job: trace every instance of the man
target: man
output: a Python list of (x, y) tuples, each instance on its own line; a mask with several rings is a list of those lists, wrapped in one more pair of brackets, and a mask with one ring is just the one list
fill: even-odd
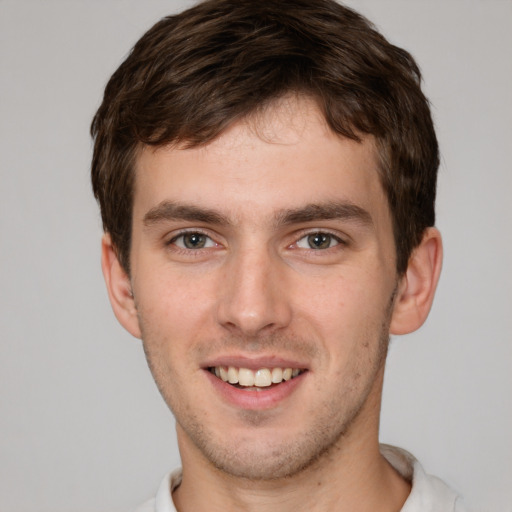
[(408, 452), (378, 444), (379, 412), (389, 334), (405, 334), (420, 327), (428, 315), (441, 269), (442, 246), (434, 215), (438, 148), (427, 101), (420, 88), (420, 73), (409, 53), (388, 43), (362, 16), (330, 0), (211, 0), (159, 22), (142, 37), (109, 82), (91, 128), (95, 143), (92, 171), (94, 193), (100, 203), (105, 234), (102, 245), (102, 266), (113, 310), (124, 328), (143, 341), (147, 361), (160, 391), (176, 418), (182, 469), (165, 478), (155, 499), (140, 510), (189, 512), (202, 510), (435, 511), (463, 510), (455, 493), (434, 477), (428, 476)]

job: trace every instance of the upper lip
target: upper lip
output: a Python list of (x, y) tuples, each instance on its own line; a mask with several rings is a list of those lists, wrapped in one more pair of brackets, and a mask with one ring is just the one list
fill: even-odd
[(253, 370), (257, 370), (263, 368), (293, 368), (305, 369), (309, 366), (303, 361), (297, 360), (292, 358), (275, 356), (261, 356), (231, 355), (227, 355), (223, 356), (217, 356), (206, 361), (202, 366), (207, 368), (223, 366), (227, 367), (232, 366), (236, 368), (245, 368)]

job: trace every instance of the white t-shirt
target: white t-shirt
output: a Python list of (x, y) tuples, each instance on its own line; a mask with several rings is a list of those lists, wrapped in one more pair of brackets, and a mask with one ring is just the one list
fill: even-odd
[[(464, 506), (459, 496), (441, 480), (434, 476), (426, 474), (419, 462), (409, 453), (405, 450), (387, 445), (381, 445), (381, 453), (396, 470), (408, 481), (412, 483), (411, 492), (400, 512), (466, 512)], [(136, 512), (177, 512), (172, 499), (172, 491), (181, 484), (181, 470), (176, 470), (165, 477), (158, 490), (156, 497), (138, 508)]]

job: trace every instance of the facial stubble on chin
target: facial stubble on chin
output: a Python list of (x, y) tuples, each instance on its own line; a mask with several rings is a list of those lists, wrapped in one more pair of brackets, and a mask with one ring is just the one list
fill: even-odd
[[(205, 428), (204, 422), (187, 406), (173, 406), (173, 401), (166, 390), (167, 385), (172, 384), (172, 377), (166, 375), (151, 353), (146, 343), (143, 344), (148, 364), (162, 396), (173, 413), (182, 432), (186, 436), (213, 467), (230, 476), (257, 481), (275, 480), (289, 478), (309, 469), (335, 455), (362, 411), (376, 382), (382, 379), (389, 343), (389, 328), (397, 287), (395, 287), (388, 303), (376, 346), (369, 336), (363, 343), (363, 347), (369, 351), (373, 345), (376, 351), (367, 358), (372, 368), (367, 369), (366, 386), (359, 394), (359, 398), (340, 418), (338, 405), (351, 402), (349, 391), (345, 391), (346, 401), (342, 394), (335, 402), (328, 397), (317, 409), (318, 413), (301, 438), (273, 446), (269, 435), (268, 446), (259, 454), (245, 447), (251, 443), (251, 431), (263, 428), (274, 419), (274, 411), (254, 411), (246, 410), (238, 411), (238, 419), (247, 426), (247, 439), (233, 439), (229, 446), (225, 446), (216, 439), (215, 433)], [(267, 341), (262, 344), (279, 346), (284, 343), (290, 347), (295, 344), (311, 355), (316, 352), (316, 348), (307, 343), (288, 338), (272, 337), (273, 341)], [(348, 390), (358, 385), (354, 382), (362, 377), (361, 372), (356, 372), (352, 377), (353, 382), (340, 382), (340, 388)], [(145, 330), (141, 321), (142, 337), (145, 341)], [(226, 343), (240, 345), (240, 339)], [(252, 341), (251, 345), (257, 350), (259, 344)], [(374, 407), (380, 407), (380, 381), (379, 386), (379, 401)], [(218, 343), (225, 348), (225, 342)]]

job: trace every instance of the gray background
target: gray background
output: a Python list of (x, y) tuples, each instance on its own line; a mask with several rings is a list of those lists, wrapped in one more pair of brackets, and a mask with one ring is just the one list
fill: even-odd
[[(90, 191), (88, 172), (91, 150), (88, 127), (107, 79), (139, 36), (160, 17), (190, 4), (186, 1), (111, 1), (0, 0), (0, 337), (0, 512), (129, 511), (153, 493), (164, 473), (179, 464), (172, 416), (166, 409), (147, 370), (140, 344), (118, 326), (110, 310), (99, 267), (101, 229), (98, 212)], [(507, 0), (353, 0), (348, 3), (370, 17), (392, 41), (410, 50), (422, 66), (442, 148), (437, 222), (445, 237), (445, 263), (437, 299), (428, 323), (416, 334), (393, 340), (385, 385), (381, 440), (410, 449), (428, 470), (449, 482), (478, 510), (512, 510), (512, 320), (512, 168), (512, 2)]]

